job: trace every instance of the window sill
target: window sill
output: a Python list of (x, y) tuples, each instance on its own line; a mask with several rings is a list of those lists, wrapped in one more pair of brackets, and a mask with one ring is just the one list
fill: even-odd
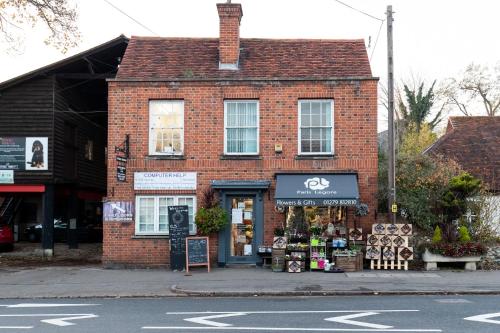
[[(133, 239), (170, 239), (170, 236), (168, 235), (134, 235), (130, 238)], [(197, 235), (195, 234), (191, 235), (191, 234), (187, 237), (192, 237)]]
[(335, 158), (335, 155), (331, 154), (327, 154), (323, 155), (297, 155), (295, 156), (295, 160), (331, 160)]
[(170, 238), (169, 235), (134, 235), (130, 238), (133, 239), (168, 239)]
[(262, 160), (262, 156), (260, 155), (227, 155), (223, 154), (225, 155), (220, 155), (220, 160)]
[(184, 160), (186, 159), (184, 155), (147, 155), (146, 158), (148, 160)]

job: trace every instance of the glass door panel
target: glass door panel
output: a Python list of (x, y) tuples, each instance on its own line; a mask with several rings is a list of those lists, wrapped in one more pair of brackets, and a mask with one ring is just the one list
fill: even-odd
[(229, 242), (229, 253), (231, 257), (240, 257), (247, 258), (254, 257), (255, 253), (254, 234), (255, 229), (254, 198), (248, 197), (233, 197), (231, 200), (231, 224)]

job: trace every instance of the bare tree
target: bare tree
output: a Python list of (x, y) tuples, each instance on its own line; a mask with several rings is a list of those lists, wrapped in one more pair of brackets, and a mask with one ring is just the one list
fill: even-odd
[(483, 105), (486, 115), (492, 117), (500, 113), (500, 62), (492, 69), (485, 65), (477, 65), (472, 63), (467, 67), (463, 73), (462, 78), (459, 79), (453, 78), (448, 79), (439, 91), (447, 98), (449, 106), (457, 108), (460, 112), (466, 116), (471, 116), (473, 113), (473, 109), (479, 105)]
[(69, 49), (77, 45), (80, 38), (80, 34), (76, 23), (77, 15), (76, 6), (72, 6), (68, 0), (0, 0), (0, 40), (7, 43), (10, 48), (16, 49), (19, 45), (24, 28), (31, 27), (41, 24), (48, 28), (48, 36), (44, 42), (48, 45), (52, 45), (64, 53)]

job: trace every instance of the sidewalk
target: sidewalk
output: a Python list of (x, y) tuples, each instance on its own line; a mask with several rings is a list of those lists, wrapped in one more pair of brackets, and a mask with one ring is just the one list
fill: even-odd
[(478, 294), (483, 293), (500, 294), (500, 271), (477, 271), (473, 272), (453, 271), (424, 272), (384, 271), (367, 271), (352, 273), (327, 274), (320, 272), (292, 274), (286, 273), (273, 273), (270, 269), (256, 268), (236, 268), (214, 269), (209, 273), (202, 269), (197, 269), (192, 272), (192, 276), (185, 276), (183, 272), (176, 272), (160, 269), (128, 269), (110, 270), (90, 265), (85, 266), (66, 266), (25, 268), (9, 267), (0, 267), (0, 298), (43, 298), (66, 297), (155, 297), (178, 296), (251, 296), (258, 295), (269, 296), (340, 295), (407, 294)]

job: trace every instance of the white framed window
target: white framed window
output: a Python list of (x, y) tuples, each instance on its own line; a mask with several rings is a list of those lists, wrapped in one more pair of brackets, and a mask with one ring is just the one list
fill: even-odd
[(329, 154), (333, 154), (333, 139), (334, 135), (333, 130), (333, 100), (299, 100), (298, 105), (299, 115), (298, 120), (299, 124), (298, 143), (298, 150), (299, 154), (308, 155)]
[(258, 101), (252, 100), (229, 100), (224, 102), (224, 154), (233, 155), (257, 155), (259, 152), (259, 105)]
[(168, 206), (187, 205), (189, 213), (189, 233), (192, 235), (196, 234), (196, 226), (194, 221), (194, 217), (196, 212), (196, 196), (155, 196), (146, 195), (142, 196), (136, 196), (135, 231), (136, 235), (169, 235), (168, 216)]
[(182, 155), (184, 150), (184, 102), (181, 100), (150, 100), (149, 105), (149, 155)]

